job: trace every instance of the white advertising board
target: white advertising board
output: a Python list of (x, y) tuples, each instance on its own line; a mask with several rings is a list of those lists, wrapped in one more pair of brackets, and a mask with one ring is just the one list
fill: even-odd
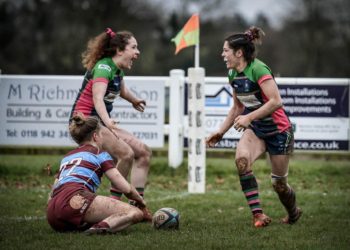
[[(80, 88), (84, 76), (34, 76), (0, 75), (0, 84), (1, 88), (0, 97), (0, 115), (2, 118), (0, 121), (0, 145), (26, 145), (55, 146), (68, 146), (75, 145), (73, 141), (69, 138), (68, 127), (68, 122), (72, 106)], [(147, 105), (144, 113), (140, 113), (134, 109), (130, 103), (128, 103), (120, 98), (115, 101), (113, 110), (111, 116), (120, 122), (119, 126), (134, 134), (151, 147), (163, 147), (164, 143), (164, 116), (165, 82), (167, 78), (141, 77), (125, 77), (125, 81), (130, 91), (146, 101)]]

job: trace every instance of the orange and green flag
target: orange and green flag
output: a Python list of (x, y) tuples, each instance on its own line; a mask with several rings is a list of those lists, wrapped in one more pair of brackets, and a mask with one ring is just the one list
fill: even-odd
[(172, 41), (176, 44), (176, 48), (175, 55), (181, 50), (184, 48), (195, 45), (199, 44), (199, 15), (197, 14), (193, 14), (189, 20), (187, 22), (183, 28), (171, 41)]

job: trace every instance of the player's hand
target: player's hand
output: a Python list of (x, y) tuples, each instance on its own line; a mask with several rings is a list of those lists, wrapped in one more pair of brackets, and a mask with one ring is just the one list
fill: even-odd
[(207, 138), (206, 137), (206, 141), (205, 142), (207, 147), (215, 147), (216, 144), (222, 139), (223, 135), (222, 133), (217, 132), (212, 134)]
[(141, 200), (136, 202), (136, 206), (142, 210), (142, 209), (146, 207), (146, 201), (145, 203), (144, 199), (141, 198)]
[(243, 132), (246, 128), (248, 128), (251, 123), (251, 121), (249, 117), (250, 116), (244, 115), (240, 115), (239, 117), (238, 115), (234, 121), (233, 127), (239, 132)]
[(137, 100), (132, 103), (132, 104), (134, 108), (140, 112), (144, 112), (146, 104), (146, 102), (144, 100), (140, 99)]
[(152, 217), (153, 219), (152, 213), (150, 211), (147, 207), (144, 207), (139, 209), (143, 212), (143, 221), (150, 222), (152, 222)]
[(110, 129), (111, 130), (116, 129), (117, 127), (117, 125), (119, 122), (112, 119), (110, 119), (106, 122), (105, 123), (106, 127)]
[(120, 123), (112, 119), (109, 119), (108, 122), (105, 123), (106, 127), (118, 138), (119, 138), (117, 134), (117, 124)]

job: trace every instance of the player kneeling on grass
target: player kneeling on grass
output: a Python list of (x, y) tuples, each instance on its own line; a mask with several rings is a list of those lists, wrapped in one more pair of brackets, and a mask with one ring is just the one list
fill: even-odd
[[(79, 147), (71, 151), (63, 158), (57, 178), (53, 187), (47, 210), (47, 219), (52, 228), (58, 231), (84, 231), (89, 234), (114, 233), (122, 230), (133, 224), (140, 222), (144, 220), (148, 221), (152, 221), (152, 216), (146, 207), (145, 202), (135, 188), (128, 183), (115, 166), (111, 156), (104, 149), (105, 143), (110, 144), (112, 140), (116, 139), (112, 132), (102, 125), (98, 119), (94, 117), (85, 118), (80, 114), (73, 116), (69, 128), (71, 136), (79, 145)], [(136, 207), (115, 199), (104, 196), (94, 194), (101, 183), (101, 178), (103, 174), (130, 199), (136, 201)]]

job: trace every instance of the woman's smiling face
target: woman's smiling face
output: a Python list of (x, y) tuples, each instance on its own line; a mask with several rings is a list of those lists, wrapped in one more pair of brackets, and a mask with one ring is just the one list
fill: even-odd
[(140, 54), (140, 52), (138, 49), (138, 45), (136, 39), (133, 37), (131, 37), (128, 42), (128, 43), (123, 51), (119, 51), (118, 53), (121, 58), (120, 63), (117, 65), (122, 69), (131, 69), (134, 61), (137, 59)]

